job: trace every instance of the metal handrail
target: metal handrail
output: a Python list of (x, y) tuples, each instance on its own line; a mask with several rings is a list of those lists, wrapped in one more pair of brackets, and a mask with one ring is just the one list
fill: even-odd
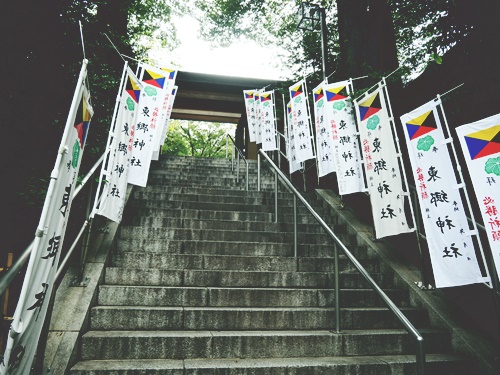
[[(34, 241), (32, 241), (23, 252), (21, 255), (7, 271), (4, 275), (0, 280), (0, 295), (3, 294), (13, 280), (29, 258), (31, 253)], [(80, 184), (75, 188), (73, 195), (73, 199), (76, 197), (85, 185), (90, 179), (104, 159), (104, 153), (101, 157), (85, 176), (82, 180)], [(79, 234), (75, 240), (70, 248), (71, 253), (76, 245), (82, 234), (82, 229)], [(60, 274), (61, 270), (64, 266), (67, 260), (71, 254), (67, 254), (65, 260), (61, 264), (58, 269), (58, 277)], [(84, 224), (85, 228), (87, 224), (87, 220)]]
[[(338, 251), (339, 247), (373, 289), (384, 302), (392, 313), (394, 314), (403, 325), (408, 333), (415, 339), (417, 350), (416, 356), (417, 374), (422, 375), (425, 373), (425, 363), (424, 340), (422, 336), (419, 332), (387, 295), (377, 284), (365, 269), (335, 234), (328, 225), (310, 205), (283, 173), (261, 149), (258, 153), (265, 158), (274, 171), (280, 178), (282, 182), (294, 195), (294, 229), (296, 232), (296, 199), (298, 198), (322, 227), (330, 236), (334, 240), (335, 294), (336, 331), (340, 333), (340, 306), (338, 296), (339, 292)], [(277, 189), (275, 193), (277, 197)], [(297, 236), (295, 231), (294, 236)]]
[(237, 154), (237, 182), (239, 182), (240, 159), (240, 156), (246, 164), (246, 189), (248, 192), (249, 188), (249, 164), (241, 150), (237, 147), (235, 142), (231, 135), (227, 134), (226, 137), (226, 159), (228, 155), (227, 149), (228, 151), (228, 139), (231, 140), (233, 146), (232, 148), (231, 159), (231, 163), (232, 171), (234, 171), (234, 151), (236, 148)]

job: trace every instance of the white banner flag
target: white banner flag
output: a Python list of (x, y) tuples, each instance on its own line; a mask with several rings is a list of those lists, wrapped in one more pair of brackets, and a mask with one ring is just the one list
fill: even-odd
[(159, 132), (158, 141), (154, 147), (151, 159), (154, 160), (158, 160), (159, 158), (160, 150), (163, 145), (165, 141), (168, 128), (169, 121), (172, 111), (173, 105), (178, 88), (175, 84), (176, 74), (177, 76), (177, 70), (166, 68), (160, 68), (162, 71), (162, 73), (166, 73), (166, 78), (170, 81), (167, 86), (166, 90), (168, 90), (168, 86), (172, 87), (170, 94), (166, 93), (164, 100), (164, 106), (166, 103), (166, 110), (162, 119), (160, 119), (162, 125), (160, 127)]
[(437, 287), (448, 287), (471, 284), (485, 281), (481, 274), (477, 261), (465, 211), (463, 205), (453, 167), (446, 144), (446, 140), (442, 129), (437, 107), (441, 102), (436, 100), (427, 103), (413, 111), (400, 117), (404, 130), (414, 178), (419, 199), (426, 236), (435, 280)]
[(317, 154), (316, 156), (318, 169), (318, 177), (322, 177), (328, 174), (336, 171), (335, 166), (334, 155), (333, 136), (334, 138), (333, 130), (329, 123), (328, 123), (325, 111), (325, 100), (323, 90), (324, 83), (322, 83), (313, 90), (314, 113), (315, 117)]
[(498, 114), (479, 121), (461, 126), (456, 128), (475, 192), (480, 209), (494, 261), (497, 275), (500, 275), (500, 190), (498, 184), (500, 177), (500, 114)]
[(255, 121), (254, 125), (255, 129), (255, 140), (257, 144), (261, 144), (262, 142), (262, 124), (261, 107), (260, 94), (263, 90), (258, 90), (254, 91), (254, 103)]
[(361, 164), (361, 160), (356, 125), (351, 101), (348, 96), (352, 92), (351, 84), (348, 80), (340, 82), (329, 84), (323, 86), (326, 119), (330, 129), (331, 135), (331, 143), (333, 150), (333, 160), (336, 164), (337, 177), (339, 190), (339, 194), (342, 195), (365, 191), (365, 186)]
[(372, 208), (376, 237), (378, 238), (410, 232), (406, 219), (404, 208), (405, 193), (403, 189), (398, 158), (394, 142), (394, 138), (388, 114), (383, 85), (374, 92), (355, 102), (356, 111), (359, 127), (361, 146), (363, 150), (364, 164)]
[(256, 120), (255, 107), (254, 90), (244, 90), (243, 92), (244, 96), (248, 127), (250, 142), (256, 142), (257, 137), (256, 134)]
[(83, 64), (64, 131), (42, 211), (20, 296), (14, 315), (3, 360), (0, 364), (0, 374), (29, 374), (46, 314), (55, 279), (66, 228), (86, 139), (88, 129), (93, 112), (89, 102), (89, 95), (84, 85), (84, 80), (87, 73), (87, 59)]
[(310, 121), (310, 117), (308, 112), (308, 108), (306, 92), (305, 81), (301, 80), (289, 88), (292, 110), (292, 124), (293, 138), (297, 160), (301, 162), (315, 157), (313, 149), (313, 141), (311, 133)]
[(141, 93), (135, 129), (135, 136), (130, 161), (130, 170), (128, 176), (128, 183), (144, 187), (146, 187), (154, 148), (159, 144), (159, 140), (162, 136), (163, 126), (168, 107), (169, 100), (173, 86), (173, 81), (167, 77), (167, 73), (160, 69), (145, 65), (143, 65), (141, 81), (144, 87)]
[(289, 170), (290, 174), (291, 174), (298, 170), (302, 169), (302, 163), (297, 160), (296, 154), (296, 150), (294, 141), (293, 122), (293, 116), (291, 102), (287, 103), (287, 127), (285, 128), (286, 134), (285, 133), (287, 157), (289, 162)]
[(143, 99), (141, 95), (141, 84), (133, 72), (126, 66), (125, 73), (125, 85), (121, 84), (119, 90), (120, 100), (116, 117), (112, 121), (109, 140), (108, 140), (107, 155), (103, 164), (101, 172), (100, 183), (103, 187), (100, 197), (96, 196), (96, 200), (94, 206), (94, 213), (104, 216), (116, 222), (121, 222), (125, 203), (128, 176), (131, 162), (131, 156), (135, 140), (135, 135), (137, 131), (135, 126), (139, 104)]
[(261, 122), (263, 127), (262, 142), (262, 151), (272, 151), (277, 150), (276, 129), (275, 106), (275, 98), (274, 91), (270, 91), (268, 92), (263, 92), (260, 94), (261, 108)]

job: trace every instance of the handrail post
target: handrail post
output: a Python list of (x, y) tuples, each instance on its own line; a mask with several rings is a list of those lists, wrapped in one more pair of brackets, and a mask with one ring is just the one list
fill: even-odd
[[(82, 246), (80, 257), (80, 264), (79, 264), (77, 276), (73, 284), (80, 286), (87, 286), (89, 281), (84, 281), (84, 272), (86, 257), (88, 250), (89, 246), (92, 227), (92, 218), (88, 219), (89, 223), (87, 227)], [(86, 218), (89, 218), (92, 204), (92, 197), (93, 181), (91, 178), (90, 182), (87, 202), (86, 213)]]
[(249, 189), (249, 165), (247, 161), (246, 166), (246, 191), (250, 190)]
[(336, 243), (334, 243), (334, 274), (335, 286), (334, 284), (335, 290), (334, 295), (335, 301), (335, 329), (337, 333), (340, 333), (340, 308), (339, 295), (340, 295), (339, 291), (340, 287), (339, 274), (339, 260), (338, 247)]
[(237, 155), (237, 180), (236, 178), (237, 183), (239, 183), (239, 179), (240, 163), (240, 156), (238, 152)]
[(232, 144), (231, 159), (231, 171), (234, 172), (234, 148), (235, 148), (234, 144)]
[(424, 375), (425, 373), (425, 365), (426, 361), (425, 357), (424, 344), (423, 340), (420, 336), (417, 340), (417, 349), (416, 360), (417, 374), (420, 375)]
[(297, 221), (297, 198), (295, 194), (293, 196), (293, 217), (294, 237), (294, 257), (297, 258), (298, 256), (298, 240)]
[(226, 135), (226, 160), (228, 157), (228, 135)]
[(258, 171), (257, 177), (257, 181), (258, 191), (261, 191), (261, 175), (260, 177), (261, 171), (261, 157), (259, 152), (257, 155), (258, 160), (257, 165), (257, 173)]
[(275, 184), (274, 188), (275, 194), (275, 220), (274, 220), (277, 224), (278, 220), (278, 175), (276, 171), (274, 172), (275, 176)]

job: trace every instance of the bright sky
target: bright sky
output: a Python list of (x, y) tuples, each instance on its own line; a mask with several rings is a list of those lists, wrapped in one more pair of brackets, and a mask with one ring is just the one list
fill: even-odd
[(278, 79), (286, 75), (274, 66), (279, 63), (276, 57), (276, 49), (262, 47), (252, 41), (240, 41), (226, 48), (219, 47), (211, 48), (210, 43), (198, 39), (199, 21), (189, 16), (178, 17), (174, 15), (173, 20), (177, 29), (177, 34), (181, 45), (171, 53), (165, 52), (164, 50), (152, 52), (151, 56), (160, 63), (168, 63), (172, 61), (180, 65), (182, 71), (198, 72), (224, 75), (270, 79)]

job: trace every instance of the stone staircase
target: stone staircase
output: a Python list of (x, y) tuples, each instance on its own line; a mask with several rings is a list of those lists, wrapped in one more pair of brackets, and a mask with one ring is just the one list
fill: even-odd
[[(90, 330), (83, 335), (79, 362), (71, 369), (71, 374), (270, 374), (415, 374), (415, 345), (411, 338), (346, 259), (340, 258), (341, 333), (332, 332), (335, 324), (332, 242), (306, 211), (299, 206), (299, 258), (293, 258), (293, 221), (292, 194), (283, 191), (279, 193), (279, 221), (274, 223), (274, 176), (268, 172), (262, 175), (263, 192), (256, 192), (256, 164), (250, 161), (250, 192), (244, 191), (244, 178), (237, 185), (229, 161), (215, 159), (169, 158), (160, 162), (151, 174), (148, 188), (135, 190), (128, 204), (111, 264), (107, 267), (104, 282), (99, 288), (98, 303), (90, 313)], [(394, 288), (392, 271), (387, 269), (341, 224), (317, 203), (317, 210), (387, 293), (424, 336), (428, 374), (473, 374), (472, 362), (451, 354), (450, 336), (446, 333), (429, 327), (428, 311), (410, 306), (408, 292)]]

